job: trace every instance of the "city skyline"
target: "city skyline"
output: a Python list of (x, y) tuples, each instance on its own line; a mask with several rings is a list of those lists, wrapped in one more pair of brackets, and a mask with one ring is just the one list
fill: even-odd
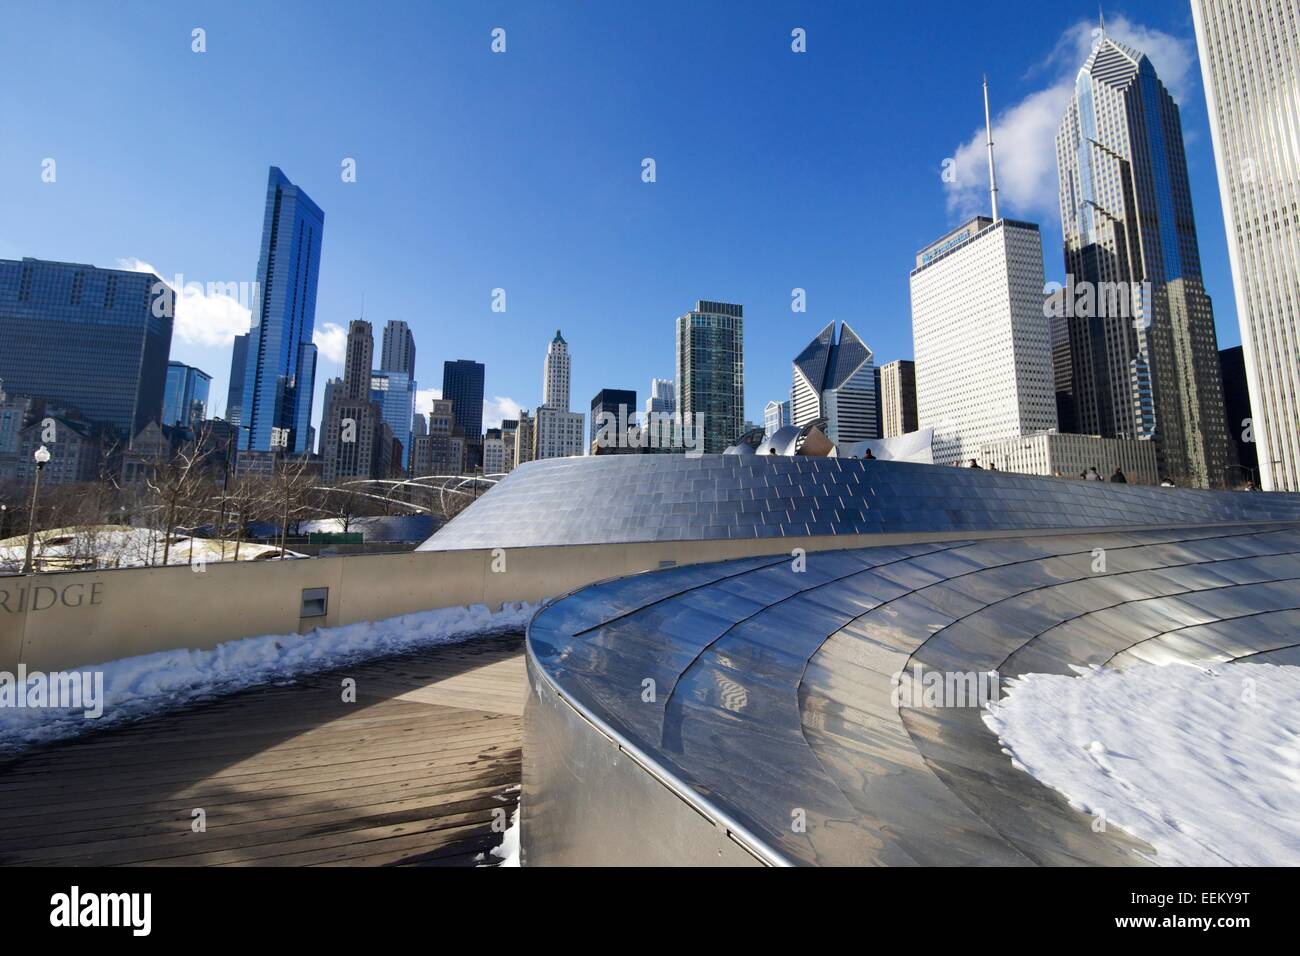
[[(433, 387), (440, 362), (467, 355), (487, 365), (485, 425), (537, 404), (532, 348), (500, 350), (501, 340), (542, 343), (561, 325), (584, 357), (571, 386), (581, 396), (605, 387), (609, 369), (625, 384), (672, 376), (674, 318), (698, 297), (745, 303), (748, 317), (745, 419), (760, 421), (764, 404), (788, 393), (788, 358), (831, 319), (846, 320), (873, 346), (878, 364), (912, 356), (906, 275), (914, 251), (958, 220), (984, 170), (969, 167), (966, 147), (979, 123), (979, 69), (989, 71), (1005, 211), (1043, 224), (1047, 280), (1062, 279), (1054, 203), (1035, 197), (1037, 178), (1011, 158), (1031, 107), (1077, 70), (1078, 38), (1086, 35), (1096, 11), (1081, 5), (1067, 12), (1024, 10), (1038, 37), (973, 64), (968, 83), (953, 74), (909, 94), (932, 106), (883, 152), (870, 130), (883, 107), (862, 101), (863, 117), (847, 127), (829, 116), (868, 84), (895, 83), (859, 55), (868, 27), (884, 36), (905, 32), (902, 15), (763, 10), (733, 25), (719, 6), (692, 13), (677, 6), (640, 42), (634, 57), (653, 63), (686, 55), (671, 43), (712, 44), (760, 98), (769, 91), (757, 71), (779, 69), (779, 104), (810, 98), (822, 105), (808, 117), (789, 110), (770, 119), (744, 114), (716, 132), (722, 144), (757, 134), (774, 152), (764, 165), (699, 157), (683, 139), (704, 117), (687, 107), (684, 131), (669, 128), (683, 100), (651, 96), (644, 130), (600, 109), (599, 122), (614, 124), (615, 143), (565, 169), (528, 107), (553, 108), (522, 89), (532, 72), (608, 27), (599, 11), (561, 29), (518, 10), (440, 13), (428, 22), (456, 37), (455, 62), (429, 69), (468, 69), (481, 89), (448, 102), (451, 117), (494, 116), (515, 150), (533, 150), (541, 188), (508, 186), (513, 161), (481, 154), (463, 160), (483, 170), (474, 176), (437, 150), (430, 160), (444, 185), (408, 192), (415, 155), (384, 118), (343, 124), (309, 111), (323, 136), (303, 136), (305, 118), (272, 119), (272, 107), (259, 107), (239, 122), (256, 133), (203, 159), (181, 142), (176, 166), (143, 160), (133, 146), (111, 137), (100, 157), (65, 129), (63, 147), (41, 135), (42, 121), (20, 101), (15, 149), (0, 159), (12, 214), (0, 231), (0, 253), (116, 266), (119, 260), (202, 283), (254, 281), (257, 180), (276, 164), (330, 215), (331, 235), (323, 250), (316, 322), (319, 362), (312, 417), (319, 422), (324, 382), (340, 373), (339, 348), (350, 319), (407, 321), (421, 347), (416, 379)], [(1137, 2), (1108, 14), (1108, 31), (1146, 47), (1182, 105), (1207, 288), (1214, 300), (1220, 346), (1239, 342), (1190, 10)], [(182, 298), (172, 357), (213, 374), (213, 411), (224, 412), (230, 350), (242, 316), (226, 300)], [(236, 44), (244, 56), (261, 41), (211, 15), (205, 54), (190, 51), (191, 25), (162, 10), (147, 29), (177, 40), (175, 71), (207, 86), (227, 71)], [(555, 259), (576, 226), (563, 226), (557, 242), (514, 224), (558, 203), (576, 204), (576, 223), (589, 234), (569, 245), (581, 267)], [(599, 298), (616, 302), (644, 343), (633, 350), (598, 334), (602, 321), (583, 306)], [(737, 235), (709, 227), (696, 236), (670, 234), (684, 203), (716, 221), (735, 220)], [(113, 210), (139, 189), (177, 214), (128, 218)], [(138, 65), (113, 54), (99, 61), (128, 87), (144, 80)], [(207, 93), (200, 99), (214, 123), (244, 106)], [(418, 218), (444, 213), (466, 241), (453, 243)], [(500, 20), (512, 37), (507, 51), (493, 60), (488, 33)], [(306, 28), (326, 45), (340, 42), (341, 27), (319, 23)], [(567, 74), (571, 80), (615, 69), (599, 58)], [(892, 230), (865, 230), (859, 225), (893, 208)], [(808, 30), (808, 53), (790, 51), (791, 26)], [(1055, 114), (1039, 130), (1040, 150), (1051, 156)], [(59, 160), (57, 182), (40, 182), (40, 161)], [(91, 15), (69, 31), (119, 29)], [(745, 245), (745, 255), (715, 250), (722, 234)], [(972, 22), (962, 42), (995, 49)], [(48, 95), (55, 105), (72, 92), (59, 77)], [(806, 290), (807, 312), (790, 311), (794, 288)], [(643, 182), (642, 159), (655, 158), (656, 182)], [(505, 290), (506, 312), (492, 312), (492, 291)], [(944, 182), (944, 160), (953, 157), (959, 182)], [(403, 94), (375, 80), (397, 109)], [(185, 221), (185, 211), (206, 221), (200, 235)], [(425, 412), (436, 388), (424, 387), (418, 407)], [(355, 164), (355, 182), (343, 181), (349, 157)], [(594, 248), (623, 244), (626, 255)], [(114, 194), (87, 191), (111, 182)]]

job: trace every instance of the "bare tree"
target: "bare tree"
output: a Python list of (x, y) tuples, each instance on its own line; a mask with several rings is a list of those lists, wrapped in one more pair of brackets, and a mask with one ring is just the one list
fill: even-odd
[(179, 527), (193, 528), (195, 524), (207, 519), (211, 495), (211, 479), (204, 466), (213, 451), (205, 433), (170, 455), (167, 442), (160, 446), (151, 475), (146, 478), (146, 485), (157, 497), (161, 508), (163, 539), (162, 565), (168, 565), (174, 532)]

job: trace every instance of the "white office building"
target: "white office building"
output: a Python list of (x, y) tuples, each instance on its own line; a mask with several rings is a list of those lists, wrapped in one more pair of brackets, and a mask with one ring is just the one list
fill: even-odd
[(1040, 233), (1036, 224), (978, 216), (919, 252), (910, 278), (919, 429), (934, 428), (933, 456), (937, 465), (979, 459), (984, 443), (1057, 428), (1048, 320), (1043, 314), (1044, 282)]
[(790, 405), (788, 401), (773, 401), (767, 403), (764, 412), (764, 424), (765, 434), (769, 437), (782, 427), (791, 423)]
[(584, 433), (585, 417), (583, 413), (557, 409), (545, 405), (537, 407), (534, 428), (535, 442), (534, 459), (580, 456), (584, 453)]
[(567, 412), (570, 407), (571, 373), (571, 361), (566, 342), (562, 337), (561, 332), (557, 329), (555, 336), (548, 347), (544, 363), (543, 404), (551, 408)]
[(559, 329), (549, 345), (544, 363), (543, 404), (537, 408), (533, 428), (532, 458), (537, 459), (578, 456), (584, 453), (584, 432), (585, 414), (570, 411), (571, 358)]
[(1034, 475), (1080, 478), (1090, 469), (1095, 469), (1102, 479), (1109, 480), (1119, 470), (1129, 484), (1159, 484), (1155, 443), (1149, 440), (1116, 439), (1090, 435), (1049, 432), (1002, 439), (982, 444), (978, 460), (982, 468)]
[(876, 379), (873, 353), (847, 323), (841, 324), (838, 341), (832, 320), (793, 361), (790, 422), (799, 427), (821, 419), (826, 419), (826, 435), (837, 444), (848, 444), (879, 437), (879, 423), (876, 402)]
[[(1258, 454), (1261, 487), (1266, 490), (1300, 491), (1300, 223), (1300, 44), (1300, 15), (1295, 0), (1192, 0), (1192, 10), (1207, 101), (1250, 398), (1251, 421)], [(1242, 422), (1227, 423), (1234, 434), (1242, 430)]]

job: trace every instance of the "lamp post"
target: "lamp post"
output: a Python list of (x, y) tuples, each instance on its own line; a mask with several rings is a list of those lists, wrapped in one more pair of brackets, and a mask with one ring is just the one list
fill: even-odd
[(35, 537), (35, 529), (37, 502), (41, 476), (44, 466), (52, 457), (46, 445), (41, 445), (35, 452), (33, 456), (36, 466), (36, 472), (31, 503), (25, 561), (22, 574), (32, 574), (33, 566), (33, 556)]

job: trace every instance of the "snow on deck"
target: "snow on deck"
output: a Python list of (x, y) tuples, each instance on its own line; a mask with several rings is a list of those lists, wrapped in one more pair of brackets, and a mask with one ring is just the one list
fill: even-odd
[(1179, 664), (1085, 671), (1076, 677), (1031, 673), (1011, 682), (1009, 696), (989, 706), (985, 720), (1019, 768), (1063, 794), (1072, 806), (1148, 842), (1157, 852), (1154, 862), (1166, 865), (1300, 865), (1300, 667), (1243, 663), (1215, 663), (1202, 666)]

